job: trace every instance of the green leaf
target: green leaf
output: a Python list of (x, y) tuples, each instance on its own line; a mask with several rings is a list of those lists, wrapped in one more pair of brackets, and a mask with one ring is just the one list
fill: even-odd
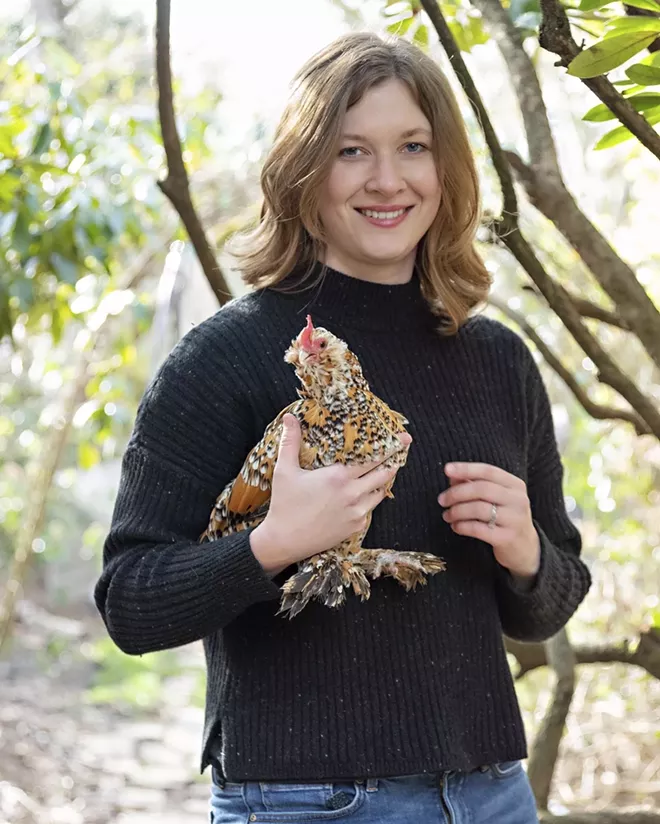
[(583, 51), (572, 60), (568, 68), (568, 74), (581, 78), (589, 78), (603, 75), (622, 64), (652, 43), (657, 37), (656, 32), (650, 33), (631, 32), (607, 38)]
[(608, 24), (612, 27), (604, 36), (608, 38), (625, 31), (644, 31), (660, 33), (660, 19), (645, 17), (621, 17), (613, 20)]
[(425, 50), (428, 48), (429, 42), (429, 38), (428, 29), (425, 24), (420, 24), (417, 28), (414, 34), (413, 38), (413, 42)]
[(25, 211), (21, 210), (17, 215), (12, 235), (11, 244), (14, 249), (18, 252), (21, 257), (25, 257), (28, 254), (32, 238), (29, 231), (29, 223)]
[(660, 2), (657, 0), (625, 0), (627, 5), (628, 5), (660, 13)]
[(631, 81), (642, 85), (649, 86), (660, 84), (660, 67), (646, 65), (639, 63), (626, 69), (626, 74)]
[(389, 24), (386, 28), (387, 28), (388, 33), (398, 36), (403, 36), (409, 29), (415, 18), (412, 15), (397, 22)]
[[(620, 126), (605, 134), (596, 144), (593, 150), (603, 150), (620, 144), (632, 138), (633, 134), (624, 126)], [(646, 118), (652, 126), (660, 122), (660, 111)]]
[(581, 11), (592, 11), (603, 7), (609, 4), (615, 0), (581, 0), (581, 1), (578, 7)]
[(56, 252), (50, 254), (50, 262), (59, 280), (74, 285), (77, 281), (80, 275), (80, 269), (77, 263), (68, 259)]
[[(641, 93), (627, 98), (637, 112), (643, 112), (654, 108), (660, 104), (660, 93)], [(589, 122), (605, 122), (609, 120), (615, 119), (615, 116), (605, 104), (599, 104), (591, 109), (584, 115), (582, 119)]]
[(95, 446), (88, 442), (82, 442), (78, 448), (78, 463), (81, 469), (89, 469), (98, 463), (101, 457), (99, 450)]
[(20, 171), (16, 169), (11, 169), (0, 175), (0, 203), (6, 206), (12, 203), (15, 194), (21, 185)]
[(38, 132), (35, 139), (31, 154), (38, 157), (48, 149), (52, 138), (52, 130), (49, 123), (45, 123), (41, 127)]

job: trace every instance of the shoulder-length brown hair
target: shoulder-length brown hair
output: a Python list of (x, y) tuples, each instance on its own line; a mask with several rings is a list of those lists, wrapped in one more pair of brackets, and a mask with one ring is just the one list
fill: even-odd
[(259, 225), (232, 245), (233, 254), (238, 258), (245, 282), (256, 287), (275, 287), (295, 268), (323, 260), (324, 232), (318, 213), (318, 194), (335, 158), (344, 115), (371, 87), (393, 78), (405, 82), (432, 127), (434, 156), (441, 186), (441, 203), (435, 220), (418, 246), (417, 261), (423, 293), (435, 313), (442, 319), (442, 332), (452, 335), (467, 318), (470, 310), (487, 297), (491, 278), (473, 245), (480, 216), (480, 199), (478, 177), (463, 118), (449, 83), (436, 63), (415, 46), (403, 40), (369, 33), (354, 33), (340, 37), (309, 60), (293, 79), (290, 97), (276, 131), (272, 147), (262, 168), (261, 183), (264, 198)]

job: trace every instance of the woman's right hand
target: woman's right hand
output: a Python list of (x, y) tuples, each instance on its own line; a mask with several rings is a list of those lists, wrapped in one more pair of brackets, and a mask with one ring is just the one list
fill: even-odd
[[(379, 468), (396, 450), (386, 455), (379, 461), (350, 466), (339, 464), (306, 471), (299, 466), (301, 435), (300, 424), (294, 415), (286, 414), (283, 420), (283, 432), (273, 478), (270, 508), (264, 521), (251, 533), (250, 542), (253, 553), (268, 574), (275, 575), (291, 564), (332, 548), (350, 536), (366, 527), (369, 513), (384, 499), (387, 484), (395, 477), (397, 468)], [(400, 437), (402, 448), (413, 440), (408, 433), (401, 433)]]

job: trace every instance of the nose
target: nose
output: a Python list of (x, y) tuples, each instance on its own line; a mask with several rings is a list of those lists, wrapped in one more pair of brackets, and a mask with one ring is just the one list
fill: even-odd
[(396, 158), (388, 155), (382, 155), (374, 159), (374, 164), (371, 170), (371, 174), (365, 188), (369, 192), (377, 192), (389, 196), (396, 194), (405, 188), (405, 182), (397, 163)]

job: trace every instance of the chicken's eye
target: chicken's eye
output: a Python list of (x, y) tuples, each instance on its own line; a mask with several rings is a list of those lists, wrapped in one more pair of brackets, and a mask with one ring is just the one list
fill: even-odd
[(327, 341), (325, 340), (321, 340), (319, 344), (319, 348), (321, 349), (325, 349), (327, 346)]

